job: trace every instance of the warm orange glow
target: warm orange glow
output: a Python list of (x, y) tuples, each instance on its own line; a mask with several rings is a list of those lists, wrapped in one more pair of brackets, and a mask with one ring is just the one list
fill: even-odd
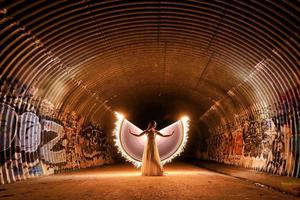
[[(132, 163), (135, 167), (141, 167), (142, 163), (143, 162), (134, 159), (125, 151), (124, 150), (121, 144), (120, 135), (121, 134), (119, 134), (122, 128), (122, 124), (125, 119), (124, 115), (120, 114), (122, 113), (115, 112), (116, 117), (117, 119), (115, 123), (115, 128), (113, 132), (113, 133), (115, 137), (114, 142), (117, 148), (118, 148), (118, 152), (128, 161)], [(185, 147), (186, 143), (188, 139), (189, 124), (190, 120), (189, 117), (185, 116), (184, 116), (179, 120), (182, 126), (183, 130), (183, 139), (178, 149), (173, 154), (173, 155), (168, 158), (164, 160), (162, 160), (161, 164), (163, 165), (170, 162), (176, 157), (180, 155), (183, 151)]]

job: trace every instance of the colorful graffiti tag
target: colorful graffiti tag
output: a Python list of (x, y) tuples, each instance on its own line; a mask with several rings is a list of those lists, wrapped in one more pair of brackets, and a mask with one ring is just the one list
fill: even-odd
[(285, 106), (275, 111), (270, 111), (270, 107), (262, 109), (262, 111), (257, 111), (257, 116), (248, 113), (237, 116), (238, 119), (231, 123), (224, 124), (212, 130), (210, 130), (211, 134), (207, 141), (208, 145), (208, 159), (229, 164), (242, 166), (247, 168), (251, 168), (270, 173), (281, 175), (300, 177), (299, 152), (300, 154), (299, 145), (299, 130), (299, 108), (295, 106), (294, 110)]
[(52, 174), (63, 170), (84, 168), (114, 162), (110, 156), (111, 146), (106, 135), (100, 126), (90, 122), (84, 125), (84, 119), (74, 112), (67, 109), (62, 111), (54, 108), (50, 101), (34, 98), (34, 94), (28, 93), (28, 91), (36, 91), (31, 89), (24, 89), (24, 85), (20, 84), (12, 84), (9, 80), (2, 83), (0, 94), (0, 184), (10, 183), (35, 176)]

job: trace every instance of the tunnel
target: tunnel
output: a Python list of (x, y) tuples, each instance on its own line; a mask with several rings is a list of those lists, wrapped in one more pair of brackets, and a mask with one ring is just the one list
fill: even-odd
[[(0, 0), (0, 160), (0, 199), (167, 199), (296, 199), (300, 197), (300, 55), (299, 0), (186, 0), (178, 1), (142, 0), (138, 1), (116, 0)], [(148, 152), (150, 136), (153, 132), (157, 140), (160, 135), (169, 134), (161, 143), (154, 139), (154, 156), (164, 176), (144, 176), (141, 172), (145, 168), (144, 155)], [(130, 130), (147, 135), (144, 143), (131, 135)], [(157, 127), (146, 127), (151, 120), (157, 121)]]

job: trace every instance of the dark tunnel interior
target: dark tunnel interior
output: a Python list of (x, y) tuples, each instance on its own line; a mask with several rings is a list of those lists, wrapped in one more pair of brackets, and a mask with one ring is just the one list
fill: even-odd
[[(178, 121), (183, 116), (189, 116), (188, 138), (183, 152), (174, 160), (192, 162), (201, 161), (218, 163), (254, 170), (268, 174), (296, 178), (300, 178), (300, 54), (299, 1), (288, 0), (256, 1), (221, 0), (181, 1), (71, 0), (61, 1), (39, 0), (0, 0), (0, 153), (0, 186), (37, 176), (57, 174), (90, 167), (111, 165), (127, 162), (118, 151), (115, 134), (117, 118), (115, 112), (122, 113), (128, 121), (145, 131), (150, 120), (156, 120), (158, 131)], [(184, 123), (178, 134), (185, 134), (186, 128)]]

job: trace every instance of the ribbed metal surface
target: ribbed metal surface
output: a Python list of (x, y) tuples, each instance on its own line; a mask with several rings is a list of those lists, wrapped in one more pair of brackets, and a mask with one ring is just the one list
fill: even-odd
[(293, 88), (293, 95), (299, 98), (299, 4), (295, 1), (168, 1), (94, 1), (90, 0), (82, 1), (8, 1), (1, 1), (0, 24), (1, 52), (0, 56), (1, 78), (12, 77), (28, 85), (39, 88), (39, 95), (58, 105), (70, 104), (79, 114), (88, 115), (93, 110), (95, 116), (102, 113), (107, 106), (113, 106), (125, 96), (139, 97), (146, 93), (156, 95), (160, 93), (184, 95), (189, 100), (199, 102), (199, 118), (214, 126), (216, 115), (229, 116), (253, 105), (261, 107), (278, 102), (280, 94)]

